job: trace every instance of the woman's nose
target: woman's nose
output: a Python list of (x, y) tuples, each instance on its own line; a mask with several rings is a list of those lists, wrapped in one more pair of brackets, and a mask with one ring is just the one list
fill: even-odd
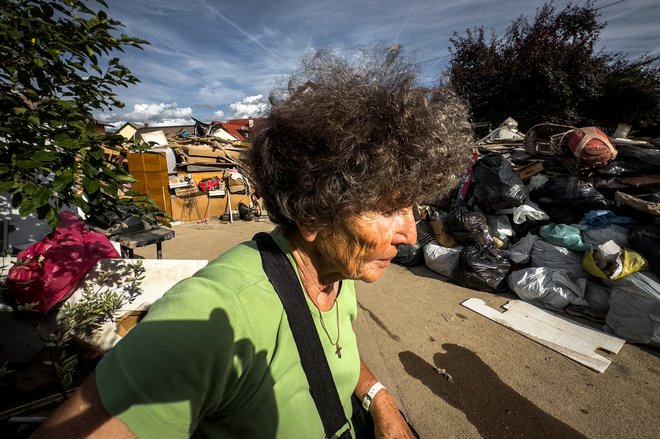
[(416, 244), (417, 238), (416, 223), (413, 215), (412, 208), (408, 208), (401, 211), (397, 219), (397, 229), (395, 232), (392, 244), (397, 245), (403, 244), (412, 245)]

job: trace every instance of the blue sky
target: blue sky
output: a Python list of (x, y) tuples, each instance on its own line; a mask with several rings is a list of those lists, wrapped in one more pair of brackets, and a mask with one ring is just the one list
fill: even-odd
[[(151, 42), (141, 50), (130, 48), (120, 55), (121, 61), (143, 82), (129, 88), (116, 90), (126, 108), (97, 115), (100, 121), (119, 124), (128, 121), (153, 125), (188, 123), (191, 116), (204, 121), (255, 116), (265, 109), (269, 89), (295, 70), (304, 54), (320, 48), (331, 48), (349, 55), (374, 43), (400, 44), (420, 62), (423, 82), (434, 83), (447, 65), (449, 40), (454, 31), (462, 33), (468, 28), (482, 25), (501, 36), (512, 20), (521, 15), (533, 16), (543, 0), (517, 0), (499, 1), (477, 0), (234, 0), (108, 0), (109, 15), (125, 24), (123, 32)], [(660, 54), (660, 0), (597, 0), (596, 4), (607, 27), (601, 33), (599, 49), (624, 52), (634, 59), (643, 53)], [(569, 1), (555, 0), (556, 7), (561, 10)]]

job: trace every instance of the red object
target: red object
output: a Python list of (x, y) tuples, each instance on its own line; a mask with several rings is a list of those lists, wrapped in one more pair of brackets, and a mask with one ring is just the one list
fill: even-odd
[(7, 282), (9, 296), (19, 305), (37, 303), (33, 310), (46, 313), (55, 305), (69, 297), (86, 274), (102, 258), (120, 258), (119, 254), (105, 235), (89, 230), (84, 222), (79, 219), (73, 212), (60, 211), (61, 224), (42, 240), (32, 245), (18, 254), (18, 262), (9, 270)]
[(211, 190), (215, 190), (220, 188), (220, 183), (221, 183), (220, 179), (216, 176), (214, 176), (214, 177), (202, 179), (198, 184), (198, 188), (203, 192), (207, 192)]
[(616, 150), (609, 140), (606, 134), (596, 127), (586, 127), (573, 130), (568, 136), (567, 143), (570, 150), (580, 163), (586, 166), (595, 166), (605, 164), (615, 158), (617, 154)]

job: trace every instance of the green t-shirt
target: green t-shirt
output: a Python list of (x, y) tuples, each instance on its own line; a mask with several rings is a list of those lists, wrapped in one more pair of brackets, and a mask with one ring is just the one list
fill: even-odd
[[(233, 248), (193, 276), (177, 284), (152, 306), (146, 318), (110, 351), (97, 366), (96, 381), (100, 397), (106, 409), (121, 420), (139, 437), (167, 438), (171, 437), (256, 438), (268, 437), (287, 438), (323, 438), (324, 432), (282, 304), (263, 271), (259, 253), (254, 242), (247, 242)], [(318, 310), (307, 298), (347, 419), (352, 415), (351, 397), (359, 377), (359, 357), (352, 323), (357, 313), (354, 281), (342, 281), (340, 293), (334, 307), (323, 314), (323, 321), (334, 342), (337, 336), (337, 305), (339, 309), (341, 359), (337, 355), (320, 323)], [(293, 264), (287, 242), (277, 228), (272, 234)]]

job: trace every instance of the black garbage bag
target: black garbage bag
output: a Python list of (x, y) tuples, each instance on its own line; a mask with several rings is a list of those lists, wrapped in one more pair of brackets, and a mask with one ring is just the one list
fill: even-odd
[(480, 159), (476, 164), (473, 173), (474, 186), (473, 195), (476, 200), (476, 204), (485, 212), (491, 213), (499, 209), (503, 209), (520, 206), (528, 198), (528, 191), (525, 185), (516, 173), (507, 159), (500, 155), (489, 155)]
[(433, 237), (421, 227), (421, 223), (417, 223), (417, 240), (416, 244), (412, 245), (403, 244), (398, 246), (398, 251), (396, 256), (392, 260), (392, 262), (402, 266), (409, 267), (425, 264), (424, 250), (423, 249), (425, 245), (433, 241)]
[(448, 229), (458, 242), (464, 244), (477, 244), (484, 245), (491, 244), (493, 240), (489, 232), (488, 224), (485, 215), (479, 212), (470, 211), (464, 206), (459, 206), (448, 213), (446, 220), (446, 225)]
[(464, 247), (459, 256), (459, 261), (457, 266), (452, 273), (451, 279), (461, 286), (472, 289), (490, 292), (502, 291), (507, 287), (504, 281), (510, 270), (510, 262), (503, 252), (492, 245), (481, 246), (477, 244)]
[(610, 176), (635, 176), (656, 173), (658, 168), (660, 168), (660, 150), (640, 147), (632, 145), (625, 145), (617, 147), (618, 154), (616, 159), (605, 165), (596, 169), (596, 171), (599, 175)]
[(649, 262), (650, 268), (654, 273), (660, 276), (660, 226), (656, 225), (633, 225), (628, 231), (628, 241), (631, 247), (643, 255), (647, 260)]
[(599, 191), (590, 186), (584, 181), (574, 176), (557, 176), (550, 179), (541, 186), (533, 190), (530, 194), (530, 198), (540, 206), (550, 217), (551, 221), (557, 223), (570, 224), (579, 221), (585, 212), (592, 210), (607, 209), (612, 208), (613, 202), (604, 197)]

